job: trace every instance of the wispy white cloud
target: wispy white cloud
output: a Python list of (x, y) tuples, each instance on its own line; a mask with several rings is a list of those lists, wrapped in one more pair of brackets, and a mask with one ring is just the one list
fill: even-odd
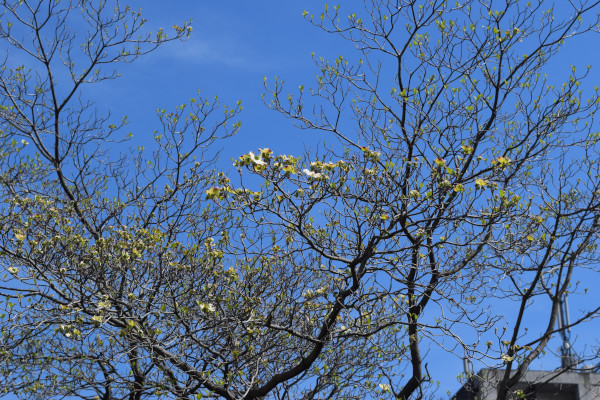
[(217, 39), (194, 37), (192, 36), (189, 40), (179, 43), (166, 46), (166, 51), (161, 52), (162, 56), (188, 63), (199, 65), (210, 65), (223, 66), (231, 68), (251, 71), (262, 70), (273, 65), (273, 59), (272, 55), (260, 54), (259, 48), (253, 51), (241, 41), (237, 41), (232, 38), (223, 38)]

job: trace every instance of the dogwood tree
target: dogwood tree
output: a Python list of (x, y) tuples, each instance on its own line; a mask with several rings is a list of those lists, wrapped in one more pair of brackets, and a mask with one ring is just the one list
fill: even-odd
[[(30, 64), (5, 66), (0, 76), (2, 141), (0, 157), (1, 172), (0, 259), (5, 270), (0, 339), (2, 385), (7, 395), (24, 398), (173, 399), (218, 398), (229, 399), (418, 398), (435, 396), (435, 377), (427, 367), (441, 351), (505, 369), (497, 397), (510, 399), (520, 378), (558, 332), (557, 317), (562, 296), (586, 289), (574, 280), (581, 270), (596, 270), (599, 215), (598, 127), (594, 117), (599, 105), (597, 92), (582, 89), (587, 70), (562, 77), (546, 76), (545, 67), (562, 48), (597, 27), (600, 3), (570, 4), (558, 12), (541, 2), (445, 2), (368, 1), (358, 10), (327, 6), (322, 14), (304, 13), (310, 23), (353, 44), (357, 52), (330, 59), (313, 56), (320, 72), (315, 83), (289, 95), (280, 81), (266, 82), (267, 104), (301, 128), (326, 132), (326, 151), (279, 155), (267, 148), (251, 149), (234, 162), (239, 174), (216, 173), (209, 146), (218, 138), (234, 134), (241, 105), (223, 110), (216, 102), (200, 98), (171, 112), (160, 110), (155, 152), (125, 157), (108, 148), (120, 138), (120, 125), (94, 112), (81, 87), (117, 76), (111, 69), (118, 62), (127, 62), (189, 32), (189, 25), (175, 26), (172, 38), (162, 31), (147, 35), (140, 13), (115, 3), (44, 1), (5, 2), (0, 34), (5, 44), (28, 55)], [(599, 305), (590, 302), (589, 309), (574, 318), (572, 325), (585, 324), (597, 315)], [(536, 326), (529, 324), (533, 303), (548, 305)], [(67, 26), (86, 26), (89, 33), (73, 35)], [(506, 306), (514, 308), (513, 316), (496, 311)]]

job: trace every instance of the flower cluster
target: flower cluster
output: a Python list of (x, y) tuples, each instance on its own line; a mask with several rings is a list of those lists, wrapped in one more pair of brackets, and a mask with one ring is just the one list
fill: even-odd
[(303, 168), (303, 173), (307, 175), (310, 178), (317, 181), (324, 181), (329, 179), (329, 177), (319, 172), (315, 172), (305, 168), (304, 170)]
[(339, 165), (344, 163), (343, 161), (339, 161), (336, 163), (329, 162), (325, 163), (320, 161), (310, 162), (310, 170), (318, 172), (321, 171), (331, 171), (335, 169)]
[(498, 157), (496, 160), (492, 160), (492, 163), (494, 166), (503, 170), (507, 168), (510, 165), (511, 161), (508, 157), (500, 156), (502, 157)]
[(239, 157), (239, 160), (234, 163), (235, 166), (241, 166), (239, 167), (249, 166), (253, 167), (257, 171), (261, 171), (265, 170), (269, 162), (272, 158), (272, 150), (265, 148), (263, 149), (259, 149), (259, 153), (257, 154), (250, 152)]
[(462, 151), (465, 155), (469, 155), (473, 153), (474, 149), (473, 147), (465, 145), (462, 145), (461, 147)]
[(483, 179), (476, 179), (475, 182), (476, 187), (480, 189), (485, 188), (487, 186), (489, 182)]
[(216, 312), (216, 308), (213, 304), (209, 303), (201, 302), (202, 301), (197, 301), (197, 304), (200, 310), (204, 313), (209, 314), (214, 313)]
[(324, 296), (328, 293), (329, 289), (329, 285), (326, 285), (314, 290), (310, 289), (308, 289), (303, 293), (303, 297), (308, 300), (313, 299), (317, 297)]
[(211, 187), (211, 188), (205, 191), (206, 195), (206, 199), (223, 199), (226, 192), (227, 191), (223, 189), (225, 188), (215, 187)]
[(57, 333), (62, 333), (65, 337), (69, 338), (73, 337), (76, 338), (80, 336), (81, 336), (81, 331), (70, 324), (62, 324), (54, 330)]
[(298, 167), (299, 159), (295, 157), (286, 155), (280, 155), (275, 158), (274, 166), (281, 169), (286, 175), (294, 175), (298, 173)]
[[(298, 174), (300, 161), (298, 158), (287, 155), (281, 155), (274, 157), (270, 149), (260, 149), (258, 154), (250, 152), (239, 157), (239, 159), (233, 165), (240, 167), (248, 167), (258, 172), (266, 170), (269, 165), (283, 172), (286, 176)], [(328, 181), (330, 178), (328, 173), (338, 168), (344, 171), (349, 171), (349, 166), (342, 160), (335, 162), (313, 161), (305, 168), (301, 172), (313, 181)], [(231, 189), (225, 188), (213, 187), (206, 191), (207, 199), (222, 199)], [(371, 151), (363, 147), (364, 156), (373, 159), (378, 158), (380, 153)]]
[(442, 159), (438, 157), (438, 158), (434, 159), (436, 160), (434, 161), (437, 167), (441, 168), (446, 166), (446, 160)]
[(325, 181), (329, 179), (329, 177), (325, 172), (330, 172), (338, 168), (344, 171), (349, 171), (349, 166), (343, 161), (341, 160), (334, 163), (332, 162), (325, 162), (319, 161), (311, 162), (308, 168), (303, 169), (303, 173), (313, 180), (320, 181)]
[(256, 192), (241, 188), (235, 189), (229, 186), (224, 186), (222, 187), (212, 187), (205, 191), (207, 200), (214, 200), (216, 201), (225, 199), (229, 194), (236, 196), (239, 200), (239, 198), (246, 199), (251, 198), (255, 201), (259, 200), (263, 192)]
[(363, 152), (364, 157), (374, 162), (377, 162), (379, 159), (381, 155), (381, 152), (379, 152), (371, 150), (367, 147), (361, 147), (361, 149)]

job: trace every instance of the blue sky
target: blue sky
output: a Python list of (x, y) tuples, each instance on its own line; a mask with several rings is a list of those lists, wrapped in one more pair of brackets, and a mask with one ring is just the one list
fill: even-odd
[[(269, 147), (280, 153), (302, 153), (303, 149), (328, 140), (323, 134), (296, 130), (289, 121), (262, 105), (263, 75), (272, 80), (276, 75), (285, 80), (291, 90), (301, 84), (313, 84), (317, 71), (311, 58), (311, 52), (331, 58), (352, 51), (348, 44), (313, 27), (302, 18), (303, 8), (320, 14), (324, 2), (314, 0), (299, 2), (270, 1), (250, 2), (242, 1), (224, 2), (195, 0), (171, 2), (153, 0), (143, 2), (142, 8), (149, 25), (154, 28), (171, 26), (193, 17), (194, 32), (188, 41), (168, 44), (152, 54), (130, 65), (122, 65), (118, 68), (124, 75), (121, 79), (96, 86), (91, 93), (101, 107), (110, 108), (115, 116), (128, 115), (130, 123), (128, 128), (134, 135), (134, 140), (142, 142), (152, 139), (152, 130), (158, 127), (155, 108), (170, 108), (188, 101), (200, 89), (202, 94), (210, 97), (217, 95), (226, 104), (233, 105), (240, 98), (245, 108), (241, 116), (242, 128), (238, 136), (223, 143), (222, 168), (229, 168), (229, 159), (260, 147)], [(588, 64), (595, 65), (587, 81), (589, 85), (600, 85), (600, 39), (588, 35), (571, 46), (548, 66), (547, 74), (560, 76), (569, 72), (571, 63), (582, 67)], [(440, 353), (429, 366), (434, 378), (441, 381), (440, 394), (447, 390), (454, 393), (459, 387), (456, 377), (462, 370), (462, 360)], [(570, 299), (573, 316), (587, 302), (598, 302), (600, 295), (595, 287), (600, 286), (600, 280), (596, 274), (581, 275), (590, 288), (590, 296)], [(586, 344), (595, 344), (596, 332), (600, 331), (600, 323), (594, 322), (584, 330), (577, 328), (573, 330), (576, 348), (582, 349)], [(554, 369), (561, 362), (552, 354), (535, 363), (535, 368)], [(548, 349), (556, 352), (560, 343), (555, 338)], [(483, 366), (475, 364), (476, 370)]]
[[(186, 102), (200, 90), (203, 96), (211, 97), (217, 94), (224, 104), (234, 105), (237, 100), (242, 100), (244, 110), (242, 118), (243, 128), (239, 135), (227, 144), (227, 149), (223, 154), (228, 159), (259, 147), (269, 147), (282, 152), (297, 151), (306, 141), (308, 133), (295, 130), (290, 123), (263, 105), (261, 98), (263, 91), (263, 77), (271, 78), (278, 76), (286, 80), (291, 89), (302, 83), (314, 82), (316, 73), (310, 52), (336, 54), (346, 44), (311, 27), (302, 17), (303, 8), (292, 2), (205, 2), (181, 1), (175, 6), (171, 3), (153, 1), (144, 3), (142, 10), (151, 28), (162, 27), (166, 29), (193, 17), (193, 33), (188, 41), (171, 43), (129, 65), (119, 66), (119, 71), (124, 74), (123, 78), (92, 89), (92, 95), (100, 97), (102, 103), (113, 110), (116, 117), (121, 110), (129, 116), (130, 128), (136, 137), (140, 137), (138, 126), (139, 120), (151, 122), (140, 127), (142, 131), (153, 129), (152, 122), (156, 108), (170, 108)], [(319, 1), (302, 2), (304, 7), (322, 9)]]

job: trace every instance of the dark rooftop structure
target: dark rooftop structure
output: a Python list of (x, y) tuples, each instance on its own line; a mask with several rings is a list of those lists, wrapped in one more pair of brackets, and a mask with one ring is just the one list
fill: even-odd
[[(511, 395), (513, 399), (538, 400), (600, 400), (600, 374), (588, 372), (527, 371)], [(473, 375), (455, 395), (452, 399), (459, 400), (496, 400), (497, 386), (505, 370), (493, 369), (483, 369)]]

